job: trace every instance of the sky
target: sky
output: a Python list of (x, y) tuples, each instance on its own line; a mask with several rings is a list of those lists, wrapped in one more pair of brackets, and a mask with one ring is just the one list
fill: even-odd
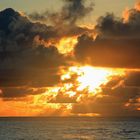
[(85, 116), (100, 117), (104, 116), (111, 117), (115, 116), (128, 117), (140, 117), (140, 54), (140, 0), (93, 0), (54, 0), (50, 1), (44, 0), (30, 0), (26, 1), (20, 0), (1, 0), (0, 11), (0, 107), (0, 116)]
[[(28, 1), (22, 0), (0, 0), (1, 3), (0, 8), (2, 10), (6, 8), (13, 8), (19, 11), (25, 12), (29, 13), (37, 11), (40, 12), (45, 11), (47, 9), (51, 9), (55, 10), (60, 9), (60, 8), (63, 4), (64, 3), (60, 0), (51, 0), (53, 1), (47, 0), (26, 0)], [(92, 22), (96, 22), (96, 19), (100, 16), (104, 15), (107, 12), (112, 12), (120, 16), (121, 15), (124, 8), (132, 8), (135, 2), (139, 1), (137, 0), (112, 0), (85, 0), (88, 1), (92, 1), (95, 5), (94, 10), (91, 14)]]

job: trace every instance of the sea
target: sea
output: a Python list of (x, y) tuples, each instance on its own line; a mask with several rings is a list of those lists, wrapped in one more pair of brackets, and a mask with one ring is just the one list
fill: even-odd
[(104, 118), (82, 117), (5, 117), (1, 117), (0, 120), (0, 140), (140, 140), (140, 118)]

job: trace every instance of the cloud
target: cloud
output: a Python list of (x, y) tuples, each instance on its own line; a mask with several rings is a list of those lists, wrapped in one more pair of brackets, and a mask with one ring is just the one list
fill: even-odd
[(49, 103), (76, 103), (76, 97), (71, 97), (67, 94), (65, 94), (61, 92), (62, 93), (58, 93), (55, 98), (50, 99), (52, 98), (50, 98)]
[(55, 24), (56, 26), (59, 23), (64, 24), (62, 25), (67, 24), (72, 25), (76, 23), (78, 19), (79, 20), (83, 18), (93, 10), (93, 3), (90, 3), (90, 5), (86, 7), (85, 4), (84, 0), (63, 0), (64, 2), (64, 4), (61, 10), (57, 12), (48, 11), (44, 11), (46, 12), (40, 14), (36, 12), (29, 15), (30, 18), (34, 20), (39, 20), (39, 21), (43, 20), (47, 20)]
[(96, 39), (94, 39), (91, 35), (87, 34), (83, 34), (78, 38), (78, 42), (75, 48), (75, 55), (78, 60), (82, 62), (91, 64), (95, 66), (113, 67), (128, 68), (140, 68), (140, 62), (139, 64), (140, 55), (139, 57), (140, 47), (139, 48), (140, 40), (140, 11), (136, 9), (133, 8), (128, 11), (129, 14), (127, 22), (124, 18), (118, 18), (116, 17), (112, 14), (108, 14), (105, 16), (100, 17), (97, 24), (95, 28), (96, 33), (98, 34)]
[[(48, 87), (56, 85), (60, 82), (60, 75), (59, 71), (61, 66), (66, 66), (69, 58), (67, 58), (59, 52), (55, 45), (50, 45), (52, 40), (52, 42), (58, 41), (61, 37), (70, 36), (76, 35), (84, 32), (89, 30), (86, 28), (82, 28), (74, 25), (77, 20), (83, 17), (90, 12), (93, 8), (85, 7), (82, 0), (75, 1), (71, 1), (67, 0), (69, 1), (65, 1), (64, 7), (62, 8), (61, 15), (61, 20), (71, 22), (73, 25), (69, 31), (70, 24), (65, 26), (62, 30), (55, 25), (53, 26), (48, 26), (45, 24), (38, 22), (32, 22), (27, 16), (23, 15), (11, 8), (8, 8), (0, 12), (0, 59), (1, 66), (0, 69), (0, 88), (4, 90), (3, 94), (7, 94), (0, 97), (12, 97), (12, 95), (7, 92), (6, 89), (11, 88), (17, 92), (17, 87), (22, 86), (20, 87), (28, 86), (29, 88), (38, 87)], [(27, 96), (28, 95), (33, 93), (24, 91), (23, 90), (25, 88), (22, 88), (23, 96)], [(75, 12), (79, 10), (83, 11), (81, 13), (79, 12), (77, 13)], [(13, 93), (13, 98), (14, 96), (18, 97), (17, 95)]]
[(22, 87), (5, 87), (1, 89), (2, 91), (2, 93), (0, 95), (1, 98), (4, 98), (4, 100), (8, 100), (6, 99), (11, 100), (9, 99), (13, 100), (13, 98), (19, 98), (24, 97), (28, 95), (33, 95), (40, 94), (45, 92), (45, 88), (36, 88)]
[[(6, 101), (26, 99), (32, 95), (32, 104), (28, 103), (36, 109), (37, 105), (40, 106), (38, 113), (42, 115), (48, 114), (43, 109), (51, 104), (51, 108), (48, 107), (51, 115), (60, 115), (67, 112), (71, 115), (89, 113), (96, 113), (105, 116), (140, 116), (139, 110), (140, 106), (140, 72), (135, 70), (131, 71), (127, 71), (125, 76), (115, 76), (105, 85), (101, 85), (101, 93), (95, 94), (89, 93), (88, 89), (77, 91), (79, 84), (76, 78), (80, 76), (77, 71), (76, 73), (69, 73), (66, 77), (70, 74), (70, 78), (62, 80), (62, 74), (66, 74), (69, 72), (69, 67), (76, 63), (79, 67), (83, 64), (88, 64), (94, 66), (121, 68), (133, 68), (140, 69), (140, 62), (139, 64), (140, 57), (139, 53), (140, 51), (140, 15), (139, 4), (136, 5), (135, 8), (126, 10), (123, 18), (118, 18), (112, 14), (107, 14), (99, 18), (94, 30), (77, 26), (78, 21), (81, 20), (93, 10), (93, 4), (85, 6), (85, 0), (64, 0), (64, 5), (60, 11), (60, 12), (47, 12), (42, 15), (29, 14), (30, 18), (10, 8), (4, 10), (0, 12), (0, 89), (0, 98)], [(62, 38), (69, 36), (78, 36), (78, 42), (74, 49), (74, 57), (70, 55), (68, 57), (60, 53), (57, 48), (52, 42), (56, 42)], [(42, 20), (46, 20), (47, 17), (47, 22), (51, 22), (51, 26), (49, 26), (45, 23), (39, 22)], [(38, 103), (33, 103), (34, 98), (38, 94), (43, 94), (38, 96)], [(93, 37), (94, 33), (97, 33), (97, 38)], [(54, 88), (54, 91), (50, 89), (48, 88)], [(39, 21), (32, 21), (33, 19)], [(58, 87), (60, 90), (56, 91)], [(39, 112), (41, 109), (42, 113)]]
[[(34, 23), (30, 21), (27, 17), (21, 15), (16, 11), (10, 8), (0, 11), (0, 68), (0, 86), (4, 91), (4, 95), (0, 97), (10, 97), (14, 96), (19, 97), (16, 93), (20, 91), (19, 96), (29, 95), (27, 94), (32, 94), (32, 91), (30, 92), (23, 88), (20, 90), (23, 92), (16, 88), (20, 86), (25, 86), (27, 85), (32, 88), (33, 87), (43, 87), (52, 86), (58, 83), (60, 79), (60, 75), (58, 73), (60, 66), (65, 66), (65, 60), (63, 55), (59, 53), (56, 47), (51, 45), (47, 45), (36, 42), (35, 38), (38, 36), (42, 40), (46, 41), (54, 37), (53, 29), (44, 24), (38, 23), (39, 22)], [(13, 91), (9, 95), (9, 89), (15, 91), (15, 95)], [(24, 93), (21, 95), (20, 93)]]
[(140, 106), (140, 101), (139, 103), (140, 95), (140, 88), (130, 87), (123, 87), (119, 86), (119, 87), (112, 89), (113, 88), (108, 88), (106, 87), (101, 90), (103, 90), (101, 94), (100, 92), (100, 96), (95, 96), (88, 98), (84, 98), (83, 101), (77, 104), (74, 104), (72, 109), (72, 113), (76, 114), (83, 113), (81, 114), (90, 113), (96, 113), (101, 115), (102, 116), (139, 116), (140, 114), (139, 110), (138, 109)]
[(140, 88), (140, 71), (137, 71), (133, 72), (129, 72), (125, 79), (125, 83), (123, 83), (127, 86), (131, 87), (135, 87)]
[(82, 19), (86, 16), (93, 11), (93, 5), (91, 2), (89, 5), (85, 6), (86, 5), (84, 0), (63, 0), (64, 3), (60, 11), (57, 12), (49, 11), (48, 10), (42, 13), (35, 12), (31, 14), (29, 14), (30, 19), (35, 21), (51, 23), (49, 24), (53, 25), (56, 30), (57, 30), (58, 36), (64, 36), (62, 37), (69, 36), (80, 35), (82, 33), (86, 32), (90, 32), (94, 31), (85, 27), (80, 27), (76, 25), (78, 21)]
[(82, 95), (83, 97), (79, 102), (74, 104), (73, 105), (71, 112), (71, 113), (75, 115), (78, 114), (85, 114), (92, 113), (99, 114), (102, 116), (139, 116), (140, 114), (139, 110), (140, 106), (140, 87), (139, 83), (140, 75), (139, 77), (140, 72), (138, 71), (127, 71), (125, 76), (113, 76), (112, 78), (107, 84), (102, 86), (101, 89), (102, 89), (98, 94), (92, 95), (91, 95), (87, 92), (85, 95), (83, 90), (80, 95)]
[(78, 1), (72, 0), (64, 0), (66, 3), (64, 7), (62, 9), (62, 13), (61, 11), (62, 15), (62, 20), (67, 21), (71, 24), (75, 24), (77, 20), (78, 20), (84, 17), (88, 14), (93, 10), (93, 6), (91, 3), (90, 6), (86, 7), (85, 8), (84, 1), (82, 0), (76, 0)]

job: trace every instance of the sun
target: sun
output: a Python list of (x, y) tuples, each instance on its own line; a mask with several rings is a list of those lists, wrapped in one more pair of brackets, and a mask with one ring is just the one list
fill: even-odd
[(99, 90), (101, 88), (98, 88), (102, 85), (107, 83), (108, 82), (109, 76), (112, 73), (108, 70), (96, 68), (90, 66), (87, 66), (83, 67), (79, 68), (79, 69), (82, 73), (77, 79), (79, 83), (79, 87), (76, 89), (81, 91), (84, 90), (86, 88), (87, 88), (89, 92), (93, 92), (96, 93), (98, 89)]
[(99, 68), (91, 66), (74, 66), (69, 68), (68, 72), (61, 76), (62, 80), (71, 79), (73, 74), (76, 74), (77, 76), (78, 77), (74, 80), (77, 81), (72, 85), (77, 87), (76, 90), (77, 92), (82, 91), (86, 89), (89, 92), (87, 93), (92, 93), (94, 95), (100, 92), (101, 92), (102, 86), (107, 84), (113, 77), (114, 76), (121, 76), (125, 74), (124, 71), (124, 70), (117, 69), (103, 68)]

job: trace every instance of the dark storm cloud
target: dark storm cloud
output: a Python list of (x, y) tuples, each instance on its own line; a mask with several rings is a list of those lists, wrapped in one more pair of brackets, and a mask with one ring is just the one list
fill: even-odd
[(84, 1), (85, 0), (64, 0), (66, 3), (64, 7), (63, 7), (61, 12), (62, 14), (61, 13), (62, 20), (67, 21), (71, 24), (75, 24), (77, 20), (78, 20), (84, 17), (88, 14), (93, 10), (93, 5), (91, 4), (90, 6), (86, 7), (85, 8)]
[(96, 26), (96, 30), (104, 37), (109, 37), (111, 38), (116, 37), (121, 38), (136, 37), (134, 38), (139, 37), (140, 33), (139, 34), (140, 26), (140, 11), (138, 11), (135, 9), (133, 9), (133, 12), (129, 11), (129, 16), (126, 22), (124, 19), (125, 18), (119, 18), (115, 17), (115, 15), (107, 13), (106, 16), (103, 16), (98, 19), (98, 24)]
[(29, 17), (35, 20), (40, 20), (38, 21), (44, 20), (48, 20), (48, 19), (52, 22), (56, 24), (57, 23), (69, 24), (72, 25), (76, 23), (76, 21), (83, 18), (93, 10), (93, 5), (92, 3), (88, 6), (86, 8), (84, 0), (62, 0), (64, 1), (64, 5), (61, 10), (61, 11), (57, 13), (53, 12), (45, 11), (45, 12), (40, 14), (36, 12), (29, 15)]
[(47, 39), (50, 37), (54, 37), (55, 32), (52, 27), (48, 26), (44, 24), (36, 23), (38, 22), (34, 23), (30, 22), (30, 21), (27, 17), (23, 16), (22, 16), (17, 12), (10, 8), (9, 8), (0, 12), (0, 20), (1, 18), (0, 27), (0, 32), (1, 42), (3, 46), (10, 45), (11, 42), (13, 47), (22, 46), (27, 47), (32, 45), (34, 37), (37, 35), (45, 39)]
[(98, 66), (111, 67), (132, 68), (140, 68), (140, 64), (139, 59), (140, 61), (140, 54), (139, 56), (140, 50), (140, 11), (139, 11), (135, 9), (131, 9), (129, 12), (129, 17), (127, 21), (123, 19), (117, 18), (112, 14), (107, 14), (106, 16), (98, 18), (98, 23), (95, 28), (95, 29), (98, 34), (97, 38), (95, 39), (89, 35), (87, 34), (81, 35), (78, 40), (78, 43), (75, 48), (75, 54), (78, 59), (82, 62), (90, 63), (90, 64)]
[[(53, 86), (53, 85), (58, 83), (60, 79), (60, 77), (58, 74), (59, 66), (65, 65), (65, 61), (63, 56), (60, 54), (55, 46), (45, 46), (38, 43), (35, 38), (37, 37), (41, 40), (47, 41), (51, 38), (55, 38), (56, 34), (52, 27), (50, 27), (44, 24), (31, 22), (27, 17), (23, 16), (22, 16), (17, 12), (10, 8), (9, 8), (0, 12), (0, 87), (4, 90), (4, 94), (6, 94), (1, 97), (15, 96), (17, 97), (19, 96), (15, 94), (20, 90), (17, 90), (18, 85), (19, 86), (23, 86), (27, 85), (31, 87), (38, 87)], [(6, 90), (10, 87), (13, 87), (12, 91), (16, 91), (10, 93)], [(26, 92), (26, 90), (22, 89), (23, 92), (22, 92), (25, 97), (25, 93), (30, 94), (32, 94), (32, 92)], [(23, 95), (18, 95), (21, 96)]]
[(80, 35), (80, 34), (85, 32), (89, 32), (93, 31), (87, 28), (78, 27), (76, 24), (77, 22), (78, 21), (82, 19), (90, 13), (93, 9), (93, 6), (92, 2), (89, 6), (85, 6), (85, 1), (83, 0), (63, 0), (64, 2), (64, 4), (61, 10), (57, 12), (48, 11), (44, 11), (46, 12), (40, 14), (36, 12), (35, 12), (29, 15), (29, 17), (33, 20), (42, 21), (46, 21), (51, 23), (52, 24), (53, 24), (59, 35), (60, 36), (67, 36)]

